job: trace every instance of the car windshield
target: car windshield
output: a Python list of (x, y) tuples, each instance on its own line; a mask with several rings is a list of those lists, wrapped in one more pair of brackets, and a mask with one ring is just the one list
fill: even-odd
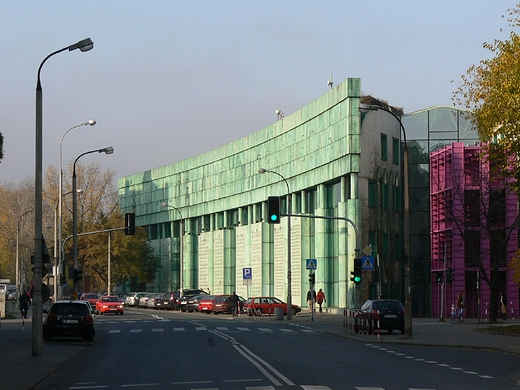
[(102, 302), (119, 302), (119, 299), (116, 297), (104, 297), (106, 298), (102, 298)]
[(398, 310), (402, 309), (402, 306), (400, 302), (396, 301), (384, 301), (382, 302), (374, 302), (373, 305), (373, 310)]
[(88, 312), (88, 308), (86, 305), (82, 304), (58, 304), (56, 310), (57, 315), (63, 316), (66, 315), (82, 315), (89, 314)]

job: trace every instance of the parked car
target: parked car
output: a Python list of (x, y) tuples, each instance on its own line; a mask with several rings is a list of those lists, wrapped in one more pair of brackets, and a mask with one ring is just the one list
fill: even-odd
[[(256, 315), (267, 314), (274, 314), (275, 307), (281, 307), (283, 310), (283, 314), (286, 315), (287, 313), (287, 304), (279, 299), (275, 297), (263, 296), (265, 297), (255, 297), (249, 298), (246, 302), (244, 306), (244, 310), (248, 311), (249, 315), (255, 313)], [(301, 309), (298, 305), (292, 304), (292, 314), (295, 315), (301, 311)]]
[(136, 306), (140, 308), (147, 308), (147, 303), (148, 299), (153, 295), (150, 293), (138, 293), (137, 304)]
[[(214, 301), (213, 306), (213, 314), (226, 313), (231, 314), (232, 312), (231, 295), (222, 295), (217, 297)], [(239, 311), (242, 312), (244, 311), (244, 305), (246, 301), (242, 296), (238, 296), (239, 304)]]
[(354, 330), (356, 334), (366, 326), (367, 327), (367, 331), (370, 335), (376, 328), (378, 323), (375, 323), (377, 310), (379, 313), (379, 328), (382, 330), (387, 330), (389, 334), (394, 330), (400, 330), (403, 335), (404, 333), (404, 308), (401, 302), (397, 300), (381, 299), (377, 299), (373, 300), (367, 300), (355, 314), (354, 319)]
[(201, 299), (207, 296), (207, 294), (202, 294), (204, 295), (198, 295), (188, 298), (186, 302), (185, 309), (185, 310), (189, 312), (198, 311), (198, 306), (200, 299)]
[(212, 312), (213, 310), (213, 304), (214, 300), (218, 297), (215, 295), (208, 295), (203, 297), (199, 300), (198, 307), (198, 311), (200, 312), (204, 312), (208, 314)]
[(171, 291), (172, 292), (167, 292), (163, 294), (162, 298), (162, 303), (161, 307), (162, 309), (171, 310), (177, 310), (178, 298), (180, 297), (180, 293), (179, 291), (175, 292)]
[(157, 293), (155, 294), (151, 294), (147, 300), (146, 302), (146, 306), (147, 308), (158, 309), (162, 306), (162, 298), (164, 294), (162, 293)]
[(127, 294), (125, 300), (125, 305), (128, 306), (138, 307), (139, 305), (139, 300), (142, 295), (147, 294), (146, 292), (131, 292)]
[(120, 301), (118, 296), (103, 296), (96, 301), (95, 309), (95, 313), (102, 315), (106, 313), (111, 313), (123, 315), (124, 313), (123, 305)]
[(56, 301), (50, 308), (45, 310), (47, 315), (43, 324), (43, 337), (46, 341), (50, 341), (54, 337), (80, 337), (88, 342), (92, 342), (95, 331), (95, 323), (87, 301), (77, 300), (69, 301)]
[(80, 298), (80, 300), (88, 301), (91, 305), (93, 307), (95, 307), (97, 300), (98, 302), (99, 296), (99, 295), (95, 293), (83, 293)]

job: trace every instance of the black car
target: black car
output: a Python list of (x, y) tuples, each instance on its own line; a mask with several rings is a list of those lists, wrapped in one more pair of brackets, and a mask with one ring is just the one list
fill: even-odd
[(79, 337), (88, 342), (92, 342), (95, 331), (95, 324), (88, 301), (73, 300), (69, 301), (56, 301), (49, 309), (44, 311), (47, 315), (43, 327), (43, 337), (46, 341), (50, 341), (54, 337)]
[(378, 329), (378, 325), (377, 321), (379, 316), (379, 329), (388, 331), (388, 333), (392, 333), (393, 330), (400, 330), (403, 335), (404, 333), (404, 308), (401, 302), (397, 300), (381, 299), (375, 299), (373, 300), (367, 300), (357, 312), (356, 312), (354, 320), (354, 329), (356, 333), (366, 331), (371, 334)]

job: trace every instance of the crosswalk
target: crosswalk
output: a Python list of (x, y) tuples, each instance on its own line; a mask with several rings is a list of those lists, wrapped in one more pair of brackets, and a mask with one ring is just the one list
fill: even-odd
[[(192, 331), (197, 332), (205, 332), (214, 330), (227, 333), (245, 333), (270, 334), (275, 333), (289, 335), (299, 333), (307, 334), (318, 333), (314, 330), (309, 328), (300, 327), (290, 328), (278, 328), (274, 329), (263, 327), (245, 327), (241, 326), (233, 327), (226, 327), (220, 326), (216, 327), (198, 326), (191, 327), (179, 326), (168, 327), (164, 326), (150, 326), (144, 327), (139, 324), (134, 324), (136, 325), (123, 327), (101, 326), (97, 325), (97, 332), (105, 332), (109, 334), (116, 334), (124, 332), (137, 333), (149, 332), (153, 333), (176, 332), (188, 332)], [(122, 324), (116, 322), (112, 323), (106, 321), (104, 324)]]

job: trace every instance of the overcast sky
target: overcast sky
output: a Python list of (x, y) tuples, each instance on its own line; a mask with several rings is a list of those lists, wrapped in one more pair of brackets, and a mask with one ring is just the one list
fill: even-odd
[(0, 164), (0, 183), (15, 182), (34, 176), (35, 132), (35, 92), (38, 66), (48, 54), (88, 37), (94, 41), (94, 49), (84, 53), (77, 51), (59, 53), (47, 61), (42, 70), (43, 104), (44, 170), (49, 165), (59, 166), (59, 146), (62, 135), (74, 126), (95, 118), (97, 126), (82, 126), (67, 133), (62, 145), (64, 165), (86, 151), (114, 146), (114, 155), (92, 154), (80, 158), (83, 163), (94, 161), (116, 172), (116, 178), (169, 164), (210, 150), (252, 133), (274, 122), (277, 107), (288, 115), (327, 92), (327, 82), (332, 73), (335, 85), (351, 77), (361, 77), (362, 91), (401, 107), (407, 113), (437, 105), (452, 105), (451, 97), (465, 70), (491, 55), (481, 44), (508, 37), (509, 29), (502, 16), (516, 1), (493, 0), (325, 1), (192, 1), (107, 1), (46, 1), (1, 1), (0, 7), (0, 130), (3, 134), (5, 158)]

